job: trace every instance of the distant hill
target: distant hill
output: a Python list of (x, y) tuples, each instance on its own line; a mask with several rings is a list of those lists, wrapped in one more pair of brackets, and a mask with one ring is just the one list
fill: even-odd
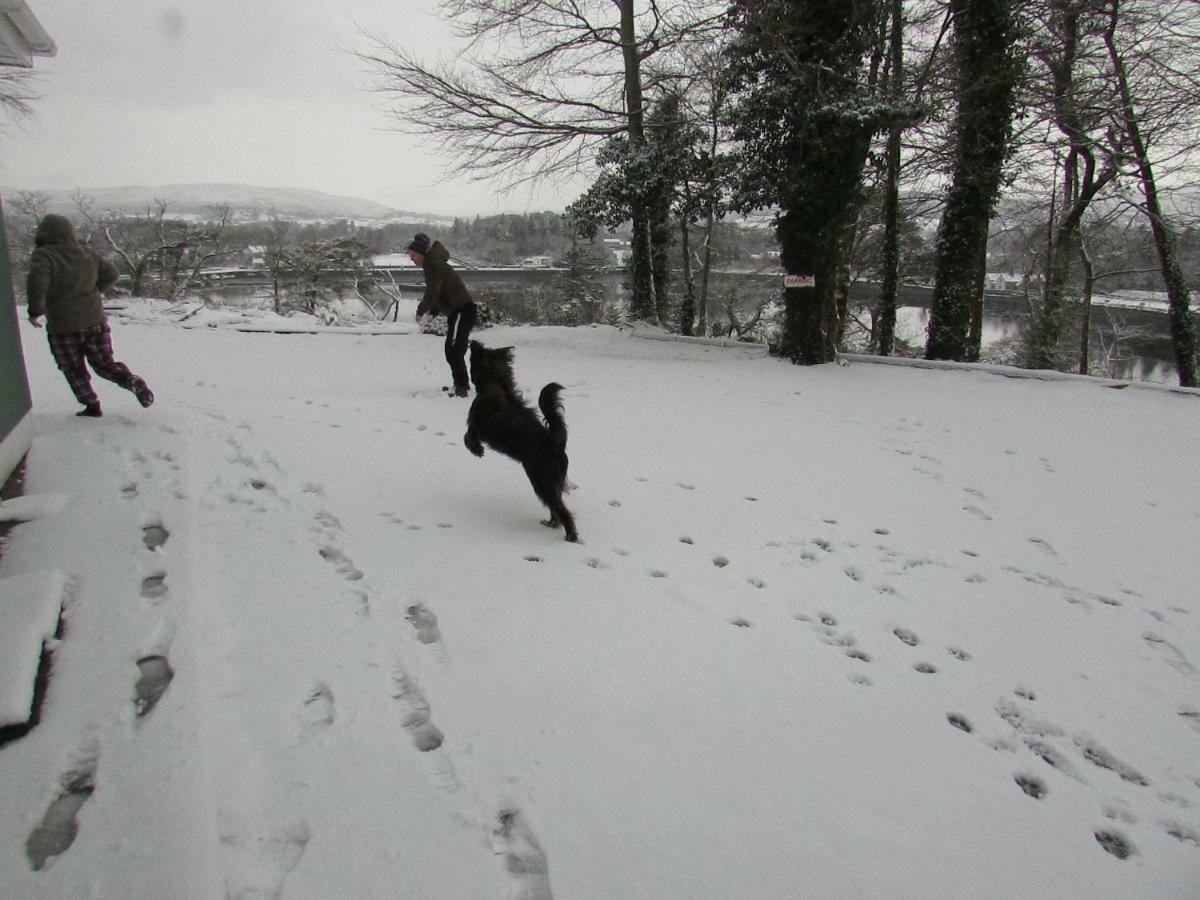
[[(131, 186), (112, 188), (79, 188), (77, 192), (93, 201), (96, 211), (118, 211), (137, 215), (157, 206), (159, 199), (168, 203), (168, 214), (179, 217), (210, 218), (214, 206), (229, 205), (238, 220), (281, 218), (296, 220), (352, 219), (362, 221), (386, 222), (392, 221), (452, 224), (453, 217), (400, 210), (367, 199), (334, 195), (305, 189), (268, 187), (236, 184), (205, 183), (152, 186)], [(68, 215), (76, 212), (75, 201), (76, 189), (58, 191), (39, 191), (49, 197), (48, 211)], [(22, 189), (5, 187), (5, 196), (9, 197)]]

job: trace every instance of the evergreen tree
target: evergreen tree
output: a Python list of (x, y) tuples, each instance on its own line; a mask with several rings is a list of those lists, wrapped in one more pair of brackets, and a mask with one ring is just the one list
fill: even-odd
[[(646, 273), (639, 272), (637, 260), (632, 260), (634, 286), (632, 316), (667, 323), (669, 319), (669, 278), (672, 204), (694, 167), (693, 151), (699, 139), (696, 132), (682, 115), (678, 98), (668, 95), (656, 104), (648, 120), (642, 142), (636, 142), (624, 136), (609, 140), (597, 156), (601, 171), (589, 189), (568, 207), (568, 214), (581, 236), (592, 238), (600, 226), (610, 230), (632, 220), (634, 247), (643, 239), (652, 250)], [(637, 280), (647, 277), (651, 279), (653, 306), (647, 309), (638, 299)], [(639, 231), (639, 209), (645, 213), (644, 234)]]
[(867, 59), (880, 23), (881, 3), (837, 0), (738, 0), (731, 12), (736, 34), (729, 51), (731, 85), (734, 92), (733, 133), (740, 146), (736, 167), (740, 181), (736, 206), (744, 211), (776, 206), (775, 228), (786, 273), (813, 277), (810, 285), (784, 289), (785, 321), (780, 350), (795, 362), (813, 364), (834, 360), (838, 335), (837, 280), (844, 240), (862, 202), (862, 173), (872, 136), (891, 121), (896, 112), (874, 97), (865, 77)]

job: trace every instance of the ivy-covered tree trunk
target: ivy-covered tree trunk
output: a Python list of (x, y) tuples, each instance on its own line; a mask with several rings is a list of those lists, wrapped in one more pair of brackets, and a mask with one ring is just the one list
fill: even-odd
[(813, 365), (835, 360), (841, 329), (838, 299), (842, 258), (847, 231), (854, 223), (862, 201), (861, 180), (873, 130), (852, 118), (818, 129), (825, 139), (809, 142), (800, 182), (808, 190), (786, 198), (776, 227), (784, 270), (794, 275), (813, 276), (813, 286), (785, 289), (785, 326), (780, 351), (795, 362)]
[[(643, 95), (640, 69), (641, 57), (637, 39), (634, 0), (617, 0), (620, 11), (620, 33), (624, 68), (625, 98), (628, 134), (630, 143), (635, 152), (641, 150), (645, 143)], [(633, 238), (631, 248), (632, 289), (631, 312), (634, 318), (655, 321), (653, 293), (650, 233), (650, 211), (644, 202), (634, 201), (632, 212)]]
[(680, 218), (680, 227), (683, 285), (683, 296), (680, 308), (679, 319), (680, 333), (686, 336), (692, 336), (694, 332), (694, 324), (696, 313), (695, 281), (691, 256), (691, 246), (689, 225), (686, 219)]
[(899, 180), (901, 149), (901, 129), (894, 125), (890, 130), (886, 153), (886, 181), (884, 202), (883, 272), (876, 318), (877, 352), (879, 356), (890, 356), (894, 353), (899, 289), (900, 247), (899, 222)]
[[(902, 143), (902, 126), (895, 122), (889, 129), (885, 153), (885, 179), (883, 213), (883, 269), (879, 300), (874, 324), (877, 354), (881, 356), (891, 356), (894, 351), (899, 289), (900, 251), (899, 217), (900, 205), (899, 189)], [(903, 92), (903, 0), (891, 0), (890, 7), (889, 50), (890, 68), (889, 75), (889, 93), (894, 103), (898, 103)]]
[(1016, 73), (1010, 0), (950, 0), (954, 21), (955, 49), (960, 97), (955, 121), (956, 139), (954, 171), (938, 233), (935, 254), (935, 281), (926, 349), (928, 359), (965, 360), (969, 354), (969, 332), (973, 306), (980, 296), (989, 225), (998, 195), (1002, 166), (1008, 151)]
[(656, 320), (665, 326), (671, 319), (669, 295), (670, 279), (670, 254), (672, 233), (670, 217), (670, 195), (666, 189), (666, 185), (661, 184), (652, 204), (650, 219), (650, 255)]
[(635, 201), (632, 208), (632, 229), (630, 266), (632, 282), (630, 314), (632, 318), (652, 322), (657, 320), (653, 298), (653, 284), (650, 245), (650, 223), (644, 205)]
[(880, 11), (879, 3), (848, 3), (840, 0), (741, 0), (734, 7), (739, 36), (730, 49), (731, 73), (739, 92), (734, 113), (734, 136), (745, 148), (739, 160), (744, 207), (776, 206), (779, 210), (775, 224), (785, 273), (811, 277), (811, 283), (784, 289), (784, 320), (779, 352), (798, 364), (819, 364), (835, 360), (839, 329), (837, 303), (838, 269), (845, 230), (854, 222), (862, 202), (862, 173), (873, 135), (889, 117), (889, 110), (869, 93), (863, 71), (868, 50), (876, 34)]
[(1090, 368), (1090, 332), (1092, 303), (1096, 278), (1094, 264), (1081, 233), (1078, 249), (1083, 272), (1083, 285), (1081, 303), (1078, 368), (1078, 374), (1088, 375)]
[(710, 279), (712, 268), (713, 246), (713, 239), (716, 217), (714, 211), (710, 205), (706, 218), (705, 235), (701, 273), (701, 279), (699, 303), (699, 328), (701, 336), (708, 336), (710, 327), (709, 300)]

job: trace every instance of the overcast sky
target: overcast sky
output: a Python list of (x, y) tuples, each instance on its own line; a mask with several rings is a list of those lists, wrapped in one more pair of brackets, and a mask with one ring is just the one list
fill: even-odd
[(387, 36), (399, 44), (433, 51), (451, 46), (449, 29), (438, 19), (435, 0), (37, 0), (27, 3), (58, 46), (57, 57), (35, 59), (38, 99), (33, 121), (6, 125), (0, 137), (0, 183), (11, 189), (63, 189), (212, 182), (303, 188), (370, 199), (408, 210), (446, 215), (560, 209), (577, 195), (579, 186), (543, 184), (535, 195), (527, 187), (504, 195), (496, 185), (447, 181), (436, 147), (390, 130), (380, 97), (367, 91), (373, 77), (349, 51), (367, 46), (357, 29)]

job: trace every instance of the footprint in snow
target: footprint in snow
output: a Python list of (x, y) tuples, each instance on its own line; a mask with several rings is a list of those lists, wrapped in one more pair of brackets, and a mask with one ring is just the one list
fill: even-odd
[(143, 526), (143, 542), (146, 548), (151, 551), (156, 551), (165, 545), (170, 535), (169, 531), (163, 526), (161, 522), (152, 522)]
[(25, 849), (31, 868), (35, 871), (42, 871), (51, 859), (67, 851), (77, 837), (79, 825), (77, 815), (83, 805), (95, 791), (95, 777), (98, 764), (98, 749), (93, 747), (82, 750), (75, 765), (59, 779), (59, 791), (48, 807), (41, 821), (27, 837)]
[(493, 852), (502, 859), (505, 870), (514, 883), (511, 896), (523, 900), (553, 900), (549, 879), (546, 855), (520, 811), (514, 808), (499, 811), (496, 825), (492, 833)]
[(1118, 759), (1094, 739), (1086, 735), (1078, 735), (1075, 739), (1076, 746), (1086, 760), (1095, 766), (1115, 772), (1124, 781), (1141, 786), (1148, 786), (1149, 782), (1146, 777), (1132, 767)]
[(427, 644), (435, 643), (441, 640), (441, 635), (435, 614), (423, 604), (413, 604), (406, 609), (406, 619), (412, 626), (419, 642)]
[(364, 579), (364, 573), (355, 567), (348, 557), (338, 549), (331, 546), (326, 546), (319, 549), (320, 556), (333, 565), (336, 571), (349, 581), (358, 581)]
[(1038, 537), (1030, 537), (1026, 540), (1047, 555), (1053, 557), (1059, 556), (1056, 551), (1049, 541)]
[(140, 594), (143, 598), (150, 599), (157, 599), (163, 597), (169, 592), (166, 583), (167, 573), (159, 571), (146, 576), (142, 582)]
[(901, 627), (896, 627), (893, 631), (894, 636), (910, 647), (914, 647), (920, 644), (920, 639), (916, 633), (908, 629)]
[(325, 682), (317, 681), (307, 691), (296, 713), (298, 740), (302, 743), (309, 741), (317, 734), (333, 724), (335, 717), (335, 705), (333, 692)]
[(1181, 822), (1174, 820), (1168, 820), (1160, 823), (1166, 833), (1180, 842), (1189, 844), (1196, 848), (1200, 848), (1200, 834), (1196, 830)]
[(1118, 859), (1124, 860), (1137, 853), (1136, 849), (1127, 836), (1117, 830), (1095, 830), (1094, 837), (1104, 850)]
[(1041, 799), (1048, 793), (1048, 789), (1043, 781), (1034, 775), (1022, 772), (1014, 773), (1014, 780), (1025, 794), (1035, 799)]
[(409, 735), (416, 749), (424, 753), (438, 749), (442, 746), (444, 736), (431, 720), (429, 704), (417, 685), (404, 670), (397, 666), (393, 669), (391, 695), (402, 707), (402, 726)]
[(277, 900), (284, 895), (284, 887), (287, 876), (299, 863), (311, 838), (310, 828), (302, 818), (281, 825), (266, 833), (255, 834), (251, 831), (231, 828), (227, 821), (219, 825), (218, 835), (228, 872), (226, 879), (226, 896), (240, 898), (271, 898)]
[(1200, 678), (1200, 673), (1188, 659), (1180, 648), (1155, 632), (1146, 632), (1141, 636), (1150, 648), (1156, 651), (1167, 664), (1178, 672), (1193, 679)]
[(143, 657), (137, 661), (139, 676), (135, 684), (135, 711), (138, 718), (142, 718), (150, 714), (162, 698), (174, 677), (174, 672), (165, 656), (156, 654)]
[(958, 713), (948, 713), (947, 718), (948, 722), (956, 728), (966, 733), (972, 733), (974, 729), (973, 725), (965, 715)]

